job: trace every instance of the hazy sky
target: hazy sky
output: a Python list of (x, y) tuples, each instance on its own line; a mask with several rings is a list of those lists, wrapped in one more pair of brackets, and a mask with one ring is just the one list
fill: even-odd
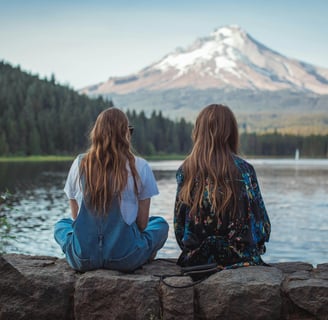
[(328, 68), (328, 0), (290, 0), (260, 1), (236, 0), (232, 1), (192, 0), (166, 0), (162, 1), (152, 0), (94, 0), (90, 1), (64, 0), (0, 0), (0, 59), (10, 63), (15, 66), (19, 64), (23, 70), (46, 77), (54, 73), (58, 82), (69, 85), (75, 89), (104, 81), (112, 76), (121, 76), (136, 72), (158, 60), (178, 47), (185, 47), (193, 43), (196, 38), (207, 36), (215, 29), (223, 25), (237, 24), (249, 33), (253, 38), (284, 55), (317, 65)]

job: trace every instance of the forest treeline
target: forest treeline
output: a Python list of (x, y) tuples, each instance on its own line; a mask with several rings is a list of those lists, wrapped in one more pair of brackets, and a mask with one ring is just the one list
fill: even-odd
[[(112, 101), (106, 101), (102, 98), (92, 99), (84, 95), (79, 94), (66, 86), (58, 85), (54, 77), (50, 79), (41, 79), (37, 76), (24, 72), (18, 67), (14, 67), (0, 60), (0, 156), (21, 155), (72, 155), (83, 151), (87, 148), (89, 131), (97, 116), (103, 110), (113, 106)], [(130, 122), (136, 127), (133, 139), (134, 148), (139, 154), (146, 155), (158, 153), (186, 154), (191, 145), (190, 134), (193, 125), (182, 119), (177, 122), (163, 118), (161, 112), (154, 112), (147, 118), (144, 112), (137, 113), (133, 111), (127, 112)]]
[[(103, 110), (114, 105), (112, 101), (108, 101), (101, 98), (92, 99), (76, 92), (69, 87), (57, 84), (54, 75), (49, 79), (41, 79), (37, 76), (24, 72), (18, 67), (14, 67), (0, 60), (0, 156), (21, 155), (72, 155), (84, 151), (88, 145), (88, 133), (97, 116)], [(155, 155), (180, 154), (185, 156), (191, 149), (192, 143), (191, 138), (192, 124), (182, 119), (175, 121), (164, 117), (161, 111), (153, 111), (148, 117), (143, 111), (139, 112), (130, 109), (127, 114), (131, 124), (135, 127), (132, 140), (135, 151), (142, 156)], [(269, 134), (241, 133), (240, 138), (241, 144), (240, 151), (246, 155), (269, 156), (293, 156), (298, 148), (302, 157), (328, 157), (328, 136), (304, 136), (282, 135), (277, 132)]]
[(73, 154), (80, 150), (85, 144), (86, 136), (86, 130), (102, 110), (112, 106), (112, 102), (101, 99), (90, 99), (65, 86), (57, 85), (54, 77), (42, 80), (37, 76), (22, 72), (19, 67), (13, 67), (6, 63), (0, 61), (0, 155), (37, 155), (60, 154)]
[(248, 133), (242, 133), (240, 136), (240, 150), (244, 155), (265, 156), (269, 156), (294, 157), (297, 149), (301, 157), (318, 158), (328, 158), (328, 135), (311, 135), (307, 136), (287, 135), (275, 132), (273, 133), (262, 134)]

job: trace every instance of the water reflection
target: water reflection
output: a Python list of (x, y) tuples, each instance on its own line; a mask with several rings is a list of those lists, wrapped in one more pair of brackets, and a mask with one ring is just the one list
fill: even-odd
[(69, 169), (71, 162), (4, 162), (0, 162), (0, 190), (4, 190), (7, 189), (13, 193), (17, 190), (18, 191), (24, 189), (32, 189), (41, 186), (45, 188), (52, 186), (52, 179), (50, 178), (57, 179), (60, 177), (64, 179)]
[[(257, 160), (252, 162), (256, 169), (265, 203), (272, 223), (272, 232), (270, 241), (267, 247), (267, 253), (264, 257), (267, 262), (288, 261), (305, 261), (315, 264), (328, 262), (328, 241), (327, 237), (328, 225), (328, 161), (300, 161), (296, 163), (292, 161)], [(12, 204), (14, 209), (8, 212), (9, 222), (13, 225), (12, 232), (17, 238), (6, 245), (7, 252), (14, 252), (43, 255), (63, 256), (58, 246), (53, 239), (53, 225), (60, 217), (69, 217), (70, 213), (67, 200), (62, 190), (71, 162), (56, 162), (54, 163), (0, 163), (0, 191), (7, 189), (13, 193)], [(175, 171), (182, 162), (157, 162), (151, 163), (159, 186), (160, 195), (153, 198), (151, 209), (152, 215), (163, 215), (168, 221), (170, 226), (169, 239), (160, 254), (161, 257), (176, 257), (180, 254), (174, 238), (173, 225), (173, 208), (176, 189), (175, 178)]]

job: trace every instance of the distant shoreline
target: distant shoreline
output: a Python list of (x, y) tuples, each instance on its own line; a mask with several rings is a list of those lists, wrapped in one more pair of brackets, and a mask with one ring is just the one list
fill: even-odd
[[(11, 162), (66, 162), (75, 160), (76, 155), (71, 156), (67, 155), (66, 156), (56, 155), (39, 156), (11, 156), (3, 157), (5, 156), (0, 157), (0, 163)], [(142, 157), (149, 161), (165, 161), (184, 160), (187, 155), (171, 154), (166, 154), (168, 155), (163, 154), (147, 156), (140, 155), (136, 155)], [(241, 154), (242, 157), (249, 160), (254, 159), (293, 159), (293, 157), (283, 156), (273, 156), (245, 155)], [(326, 159), (328, 158), (314, 157), (304, 157), (303, 159)]]
[(48, 156), (14, 156), (0, 157), (0, 162), (47, 162), (72, 161), (74, 158), (74, 156), (64, 156), (50, 155)]
[[(71, 156), (51, 155), (44, 156), (38, 155), (35, 155), (31, 156), (4, 156), (0, 157), (0, 162), (59, 162), (72, 161), (75, 159), (76, 155)], [(182, 160), (187, 156), (185, 155), (169, 154), (165, 155), (161, 154), (162, 155), (141, 156), (143, 155), (136, 155), (142, 157), (150, 161), (159, 161), (178, 160)]]

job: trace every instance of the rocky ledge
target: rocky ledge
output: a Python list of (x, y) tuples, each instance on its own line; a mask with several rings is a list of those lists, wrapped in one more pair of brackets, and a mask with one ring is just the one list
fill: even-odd
[(187, 276), (167, 277), (165, 285), (156, 275), (173, 274), (180, 275), (180, 270), (173, 261), (157, 260), (132, 274), (126, 274), (115, 271), (103, 270), (80, 273), (71, 270), (62, 258), (8, 254), (0, 257), (0, 319), (88, 319), (234, 319), (328, 319), (328, 263), (319, 265), (315, 268), (310, 264), (301, 262), (279, 263), (273, 264), (269, 267), (250, 267), (222, 271), (214, 274), (199, 284), (184, 288), (173, 288), (177, 286), (186, 286), (193, 281)]

